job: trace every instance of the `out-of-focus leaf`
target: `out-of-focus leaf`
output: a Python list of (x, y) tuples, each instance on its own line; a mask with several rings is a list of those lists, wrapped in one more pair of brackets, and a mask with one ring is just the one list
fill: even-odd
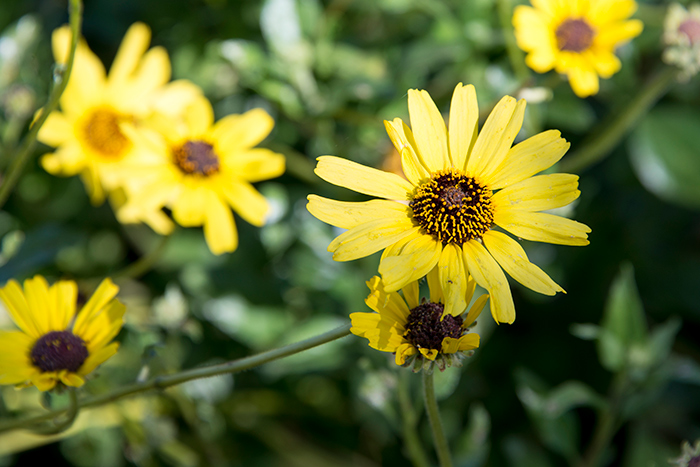
[(459, 368), (449, 368), (444, 371), (434, 371), (434, 379), (435, 395), (438, 400), (442, 400), (450, 396), (454, 391), (459, 383), (462, 372)]
[(456, 444), (454, 455), (455, 465), (459, 467), (477, 467), (483, 465), (487, 459), (490, 448), (489, 434), (491, 429), (491, 421), (489, 413), (483, 405), (479, 403), (473, 403), (470, 408), (469, 413), (469, 418), (467, 427), (460, 437)]
[(672, 369), (672, 378), (676, 381), (700, 386), (700, 364), (691, 358), (683, 356), (673, 356), (669, 359), (668, 364)]
[(677, 455), (678, 448), (674, 445), (670, 445), (659, 437), (654, 435), (646, 429), (640, 426), (632, 430), (625, 451), (622, 467), (665, 467), (669, 466), (669, 460)]
[(634, 272), (631, 264), (625, 264), (613, 283), (606, 305), (602, 321), (598, 344), (598, 351), (601, 364), (607, 369), (614, 372), (621, 370), (628, 360), (628, 353), (632, 346), (642, 344), (646, 342), (648, 332), (643, 308), (634, 279)]
[(570, 330), (571, 334), (583, 340), (594, 340), (598, 338), (600, 333), (600, 327), (597, 325), (589, 323), (576, 323), (571, 325)]
[(630, 156), (632, 164), (641, 183), (650, 191), (664, 200), (680, 204), (687, 207), (700, 208), (700, 158), (697, 151), (700, 146), (700, 118), (696, 109), (677, 105), (658, 106), (648, 113), (630, 139)]
[(553, 464), (548, 458), (543, 449), (536, 443), (532, 440), (513, 436), (506, 439), (503, 444), (503, 448), (509, 462), (508, 465), (512, 467), (549, 467)]
[(124, 465), (124, 460), (121, 454), (121, 438), (114, 433), (114, 429), (90, 429), (79, 432), (74, 436), (68, 438), (61, 442), (61, 450), (64, 456), (71, 461), (73, 465), (81, 467), (103, 466), (108, 467), (116, 467)]
[(681, 327), (681, 320), (675, 317), (673, 317), (664, 323), (655, 327), (652, 331), (647, 348), (651, 355), (652, 364), (659, 364), (665, 361), (670, 354), (676, 336)]

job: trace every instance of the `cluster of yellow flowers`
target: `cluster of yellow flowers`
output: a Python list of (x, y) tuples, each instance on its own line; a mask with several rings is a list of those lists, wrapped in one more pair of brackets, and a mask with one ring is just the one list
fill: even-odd
[[(364, 202), (345, 202), (309, 195), (308, 210), (320, 220), (346, 230), (327, 247), (337, 261), (354, 260), (383, 250), (377, 276), (366, 282), (371, 292), (365, 302), (375, 313), (352, 313), (352, 333), (367, 338), (371, 347), (394, 354), (397, 365), (414, 365), (414, 369), (450, 366), (479, 345), (479, 336), (469, 331), (490, 297), (491, 314), (497, 323), (513, 323), (516, 310), (505, 273), (528, 288), (548, 296), (564, 290), (529, 259), (517, 239), (576, 246), (588, 244), (588, 226), (545, 211), (567, 205), (579, 197), (578, 176), (558, 173), (540, 174), (558, 162), (570, 147), (557, 130), (549, 130), (512, 145), (523, 124), (526, 102), (506, 95), (495, 107), (479, 131), (479, 112), (475, 87), (459, 83), (454, 90), (447, 123), (425, 90), (408, 90), (410, 127), (399, 118), (385, 122), (386, 130), (400, 156), (403, 175), (385, 172), (332, 156), (319, 157), (316, 172), (324, 181), (378, 198)], [(269, 204), (250, 184), (281, 175), (286, 164), (282, 155), (255, 146), (269, 134), (275, 122), (264, 110), (256, 109), (214, 122), (212, 106), (198, 87), (188, 81), (170, 81), (170, 61), (164, 48), (149, 48), (150, 30), (139, 22), (129, 28), (109, 73), (82, 40), (78, 45), (72, 75), (60, 102), (61, 110), (51, 114), (39, 133), (39, 140), (58, 149), (40, 160), (44, 168), (54, 175), (80, 175), (94, 204), (109, 197), (121, 223), (145, 222), (160, 234), (169, 234), (174, 227), (164, 208), (183, 226), (204, 226), (205, 239), (214, 254), (235, 251), (238, 239), (230, 207), (253, 225), (263, 225)], [(14, 279), (0, 290), (0, 296), (21, 331), (0, 332), (0, 384), (36, 385), (42, 391), (57, 385), (81, 386), (85, 376), (116, 352), (118, 344), (110, 342), (122, 326), (124, 306), (114, 299), (119, 288), (106, 278), (76, 318), (77, 287), (73, 281), (61, 281), (50, 287), (40, 275), (24, 282), (24, 291)], [(613, 48), (641, 32), (642, 22), (627, 19), (637, 9), (634, 0), (532, 0), (533, 7), (517, 6), (513, 19), (518, 45), (528, 53), (526, 63), (538, 73), (553, 69), (567, 76), (575, 93), (583, 97), (599, 92), (598, 76), (609, 77), (621, 68)], [(53, 53), (58, 63), (66, 62), (71, 34), (66, 26), (53, 32)], [(429, 300), (420, 298), (419, 281), (426, 277), (430, 292)], [(489, 292), (473, 300), (477, 284)]]

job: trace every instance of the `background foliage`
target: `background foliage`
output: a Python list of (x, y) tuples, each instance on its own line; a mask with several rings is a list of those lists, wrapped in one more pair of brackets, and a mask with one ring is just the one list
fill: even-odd
[[(661, 38), (666, 2), (643, 2), (637, 15), (645, 24), (644, 34), (620, 50), (623, 71), (602, 83), (599, 95), (581, 101), (556, 74), (534, 75), (512, 44), (510, 0), (264, 0), (124, 0), (90, 0), (85, 6), (83, 33), (92, 49), (109, 65), (129, 24), (142, 20), (153, 29), (153, 44), (165, 46), (171, 55), (174, 78), (188, 78), (202, 87), (213, 103), (218, 117), (262, 106), (275, 117), (276, 128), (264, 144), (289, 158), (285, 176), (257, 186), (274, 204), (270, 225), (258, 230), (237, 219), (242, 241), (236, 253), (215, 257), (208, 250), (199, 229), (178, 229), (153, 269), (141, 277), (118, 279), (128, 309), (119, 352), (84, 389), (96, 395), (140, 378), (240, 357), (325, 331), (345, 322), (350, 311), (366, 311), (364, 281), (376, 273), (378, 255), (350, 263), (334, 263), (325, 247), (338, 232), (310, 216), (304, 206), (309, 192), (349, 201), (361, 196), (323, 183), (312, 174), (315, 156), (333, 154), (376, 167), (393, 168), (399, 164), (381, 120), (407, 116), (406, 89), (426, 88), (444, 111), (456, 82), (474, 83), (484, 115), (503, 94), (520, 95), (530, 101), (519, 140), (548, 128), (560, 129), (575, 151), (639, 91), (661, 67)], [(678, 455), (681, 440), (700, 438), (700, 142), (700, 78), (675, 86), (604, 161), (580, 171), (581, 199), (571, 210), (572, 217), (592, 227), (591, 245), (582, 249), (523, 242), (531, 260), (544, 268), (569, 293), (547, 298), (513, 284), (517, 313), (516, 324), (496, 327), (486, 316), (479, 324), (482, 346), (464, 369), (447, 371), (437, 379), (444, 421), (458, 465), (553, 466), (575, 464), (592, 439), (597, 421), (612, 403), (623, 417), (604, 460), (623, 466), (667, 465), (667, 459)], [(416, 379), (396, 368), (390, 357), (367, 348), (365, 340), (351, 337), (241, 375), (202, 380), (84, 412), (74, 427), (59, 440), (16, 431), (0, 435), (0, 465), (26, 465), (51, 458), (53, 465), (97, 466), (222, 465), (258, 466), (399, 465), (408, 462), (400, 433), (406, 416), (397, 394), (415, 400), (420, 435), (431, 446)], [(159, 238), (145, 226), (120, 226), (108, 205), (92, 207), (79, 179), (52, 177), (34, 159), (0, 216), (0, 283), (41, 273), (52, 279), (73, 278), (87, 291), (155, 247)], [(44, 103), (52, 73), (50, 31), (67, 21), (65, 0), (3, 0), (0, 10), (0, 169), (6, 169), (10, 156), (34, 111)], [(38, 390), (1, 390), (0, 418), (14, 417), (40, 407)], [(11, 328), (9, 318), (0, 313), (0, 327)]]

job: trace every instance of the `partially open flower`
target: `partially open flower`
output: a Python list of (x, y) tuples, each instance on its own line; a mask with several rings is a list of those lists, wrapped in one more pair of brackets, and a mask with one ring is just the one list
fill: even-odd
[(663, 38), (666, 46), (663, 56), (664, 61), (681, 69), (680, 79), (686, 80), (698, 73), (700, 69), (700, 4), (693, 4), (687, 10), (677, 2), (669, 7), (664, 25), (664, 34)]
[[(381, 351), (394, 353), (396, 365), (412, 366), (415, 372), (422, 370), (432, 371), (434, 364), (442, 371), (452, 365), (461, 366), (461, 360), (479, 346), (479, 335), (468, 332), (481, 312), (488, 298), (486, 294), (479, 297), (472, 306), (466, 316), (461, 315), (464, 310), (457, 310), (456, 314), (445, 313), (445, 299), (438, 275), (438, 267), (427, 275), (430, 292), (430, 299), (419, 299), (419, 281), (410, 282), (399, 292), (386, 293), (379, 277), (375, 275), (367, 284), (371, 293), (364, 302), (376, 313), (351, 313), (352, 333), (368, 339), (370, 347)], [(476, 285), (475, 281), (469, 276), (465, 302), (470, 304)]]

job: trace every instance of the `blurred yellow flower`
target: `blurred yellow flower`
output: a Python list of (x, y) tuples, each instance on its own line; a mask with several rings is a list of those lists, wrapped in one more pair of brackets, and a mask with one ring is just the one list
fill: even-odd
[(164, 217), (159, 224), (151, 222), (151, 226), (161, 234), (168, 234), (174, 226), (160, 210), (164, 207), (170, 209), (176, 222), (186, 227), (203, 225), (205, 237), (210, 250), (216, 255), (235, 250), (239, 244), (231, 207), (248, 222), (256, 226), (264, 225), (269, 208), (267, 200), (253, 187), (252, 183), (280, 176), (285, 170), (284, 156), (267, 149), (254, 147), (270, 133), (274, 125), (272, 117), (262, 109), (254, 109), (240, 115), (229, 115), (214, 123), (213, 107), (205, 97), (199, 96), (186, 106), (181, 116), (178, 111), (156, 113), (149, 123), (153, 131), (141, 134), (126, 130), (136, 143), (149, 148), (149, 157), (130, 162), (119, 169), (130, 173), (125, 185), (128, 201), (116, 214), (121, 222), (141, 222), (159, 212)]
[[(88, 47), (84, 40), (80, 41), (77, 48), (72, 72), (67, 87), (60, 100), (61, 110), (52, 112), (38, 134), (39, 141), (57, 148), (55, 152), (42, 157), (41, 164), (49, 172), (55, 175), (70, 176), (80, 174), (93, 203), (98, 204), (104, 200), (105, 192), (113, 189), (121, 183), (113, 169), (126, 160), (143, 157), (144, 148), (128, 138), (123, 129), (125, 125), (138, 126), (140, 120), (151, 112), (152, 102), (170, 79), (171, 70), (169, 58), (164, 48), (155, 47), (147, 51), (151, 35), (148, 27), (141, 23), (134, 23), (127, 31), (108, 75), (103, 65)], [(66, 62), (72, 36), (67, 25), (53, 31), (52, 41), (54, 57), (59, 64)], [(171, 93), (171, 98), (189, 99), (191, 94), (199, 92), (193, 84), (181, 94)], [(178, 83), (181, 89), (188, 87)]]
[(413, 131), (400, 119), (385, 123), (389, 135), (400, 154), (405, 178), (332, 156), (319, 157), (316, 174), (330, 183), (384, 199), (364, 202), (343, 202), (310, 195), (307, 209), (323, 222), (348, 230), (333, 240), (328, 247), (336, 261), (347, 261), (367, 256), (384, 249), (379, 269), (386, 292), (393, 292), (424, 276), (437, 265), (445, 299), (445, 314), (457, 315), (463, 310), (468, 273), (491, 294), (491, 312), (497, 322), (514, 322), (515, 312), (509, 285), (501, 267), (519, 282), (537, 292), (552, 295), (563, 290), (539, 268), (530, 262), (521, 246), (508, 235), (493, 229), (494, 224), (518, 237), (528, 240), (569, 245), (586, 245), (589, 227), (571, 220), (542, 212), (569, 204), (579, 196), (577, 176), (566, 174), (535, 175), (556, 163), (570, 146), (555, 130), (543, 132), (511, 147), (523, 123), (525, 101), (506, 96), (496, 106), (478, 133), (479, 112), (474, 86), (459, 83), (453, 92), (448, 129), (439, 111), (426, 91), (408, 90), (408, 106)]
[[(430, 300), (419, 300), (419, 285), (417, 281), (409, 282), (400, 292), (386, 293), (379, 277), (375, 276), (367, 284), (371, 292), (364, 302), (376, 313), (357, 312), (350, 315), (352, 323), (351, 333), (368, 339), (370, 347), (385, 352), (394, 352), (396, 365), (410, 364), (412, 356), (419, 355), (425, 360), (438, 362), (442, 370), (453, 362), (451, 355), (478, 348), (479, 344), (479, 335), (467, 332), (480, 314), (489, 296), (483, 294), (475, 302), (465, 317), (461, 316), (463, 309), (456, 315), (444, 314), (444, 297), (437, 270), (436, 268), (427, 276), (430, 293)], [(476, 284), (469, 276), (467, 289), (464, 296), (465, 303), (470, 303)]]
[(608, 78), (620, 70), (621, 63), (614, 53), (616, 47), (622, 42), (632, 39), (641, 33), (643, 25), (640, 20), (627, 20), (638, 9), (634, 0), (574, 0), (570, 1), (550, 0), (531, 0), (533, 7), (520, 5), (515, 8), (513, 20), (517, 42), (520, 48), (528, 53), (526, 60), (527, 65), (538, 73), (544, 73), (552, 69), (568, 76), (572, 88), (578, 97), (585, 97), (596, 94), (599, 89), (599, 77)]
[(40, 391), (52, 390), (58, 382), (68, 386), (79, 387), (83, 385), (87, 375), (117, 352), (119, 344), (109, 342), (120, 332), (126, 307), (114, 298), (119, 290), (110, 279), (105, 279), (76, 317), (77, 285), (72, 281), (59, 281), (50, 287), (41, 275), (24, 281), (24, 291), (15, 280), (10, 280), (0, 291), (0, 297), (13, 320), (21, 331), (0, 331), (0, 384), (15, 384), (21, 386), (35, 385)]

